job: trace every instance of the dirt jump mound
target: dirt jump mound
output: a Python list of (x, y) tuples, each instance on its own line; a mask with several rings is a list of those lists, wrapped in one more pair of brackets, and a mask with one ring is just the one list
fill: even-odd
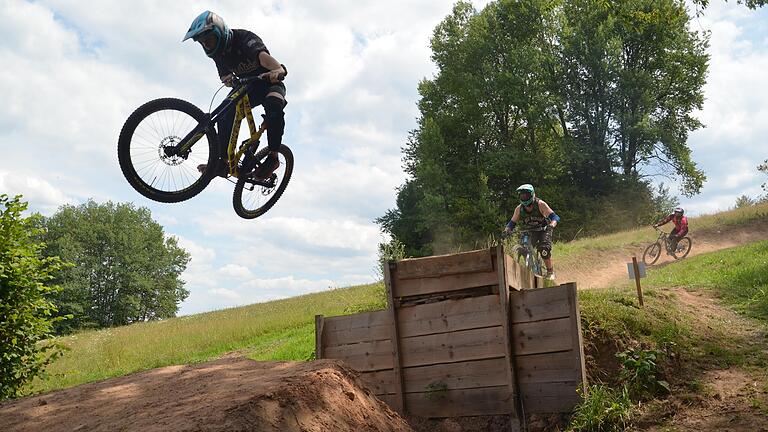
[(356, 374), (338, 361), (324, 360), (313, 362), (258, 362), (243, 358), (229, 358), (201, 364), (165, 367), (15, 401), (0, 405), (0, 423), (4, 431), (229, 431), (300, 431), (305, 432), (338, 431), (372, 432), (377, 431), (412, 431), (410, 427), (394, 412), (362, 386)]

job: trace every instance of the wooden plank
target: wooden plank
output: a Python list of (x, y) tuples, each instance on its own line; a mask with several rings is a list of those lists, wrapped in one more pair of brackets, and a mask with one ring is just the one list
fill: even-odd
[(508, 287), (512, 287), (516, 290), (520, 290), (520, 278), (518, 270), (518, 266), (515, 260), (512, 256), (504, 254), (505, 263), (505, 267), (506, 281)]
[(520, 356), (515, 358), (517, 375), (520, 385), (524, 383), (566, 381), (572, 381), (581, 380), (582, 374), (577, 368), (575, 363), (577, 355), (573, 349), (568, 351)]
[(403, 367), (409, 367), (435, 364), (504, 357), (504, 338), (502, 326), (497, 326), (480, 329), (476, 329), (406, 338), (401, 339), (401, 354)]
[(402, 415), (407, 415), (407, 405), (404, 397), (402, 369), (403, 365), (401, 350), (401, 343), (399, 334), (397, 314), (397, 305), (394, 298), (394, 292), (396, 283), (393, 279), (392, 270), (395, 266), (391, 261), (384, 266), (384, 276), (388, 297), (388, 311), (389, 316), (391, 333), (390, 335), (392, 343), (393, 353), (394, 384), (395, 396), (394, 406), (396, 411)]
[(573, 308), (568, 288), (562, 285), (557, 287), (543, 288), (518, 291), (512, 293), (511, 315), (512, 323), (536, 321), (569, 317)]
[(571, 317), (551, 320), (541, 321), (526, 323), (514, 323), (512, 328), (514, 347), (514, 351), (517, 355), (536, 354), (557, 351), (564, 351), (573, 349), (573, 343), (572, 324)]
[(395, 402), (397, 398), (396, 395), (392, 394), (377, 394), (374, 396), (380, 400), (388, 405), (391, 409), (395, 410)]
[(367, 387), (376, 395), (383, 394), (395, 394), (395, 378), (393, 369), (385, 370), (360, 373), (360, 378)]
[(497, 260), (497, 264), (499, 280), (499, 288), (502, 319), (502, 325), (504, 341), (504, 370), (507, 383), (508, 391), (511, 396), (509, 402), (511, 430), (517, 430), (520, 422), (514, 419), (519, 419), (518, 410), (518, 400), (516, 396), (519, 392), (515, 371), (514, 357), (513, 353), (510, 322), (510, 297), (508, 287), (506, 268), (506, 260), (507, 256), (504, 252), (504, 246), (500, 245), (496, 247), (495, 255)]
[(367, 328), (379, 326), (388, 326), (391, 322), (389, 314), (386, 310), (361, 313), (350, 315), (331, 317), (325, 317), (325, 332), (336, 332), (350, 330), (360, 328)]
[(393, 369), (393, 350), (390, 340), (377, 341), (323, 348), (324, 358), (334, 359), (338, 359), (343, 361), (352, 368), (360, 372), (388, 369)]
[(479, 272), (455, 274), (451, 274), (435, 277), (431, 277), (397, 280), (395, 297), (405, 297), (419, 295), (448, 292), (497, 284), (497, 271), (487, 271), (485, 272)]
[(428, 257), (402, 260), (397, 262), (396, 267), (396, 276), (399, 280), (406, 279), (445, 276), (451, 274), (482, 272), (488, 272), (493, 271), (493, 264), (490, 251), (489, 249), (480, 250), (462, 253)]
[(474, 297), (456, 300), (447, 300), (421, 305), (402, 307), (398, 310), (398, 327), (401, 337), (408, 337), (501, 325), (502, 320), (501, 313), (500, 298), (496, 295), (487, 295), (489, 296)]
[(523, 397), (523, 402), (526, 413), (544, 413), (571, 412), (576, 405), (582, 400), (576, 391), (578, 385), (578, 381), (565, 382), (539, 383), (521, 385), (521, 393)]
[(506, 362), (504, 358), (463, 362), (404, 368), (403, 372), (405, 393), (425, 392), (437, 388), (443, 388), (451, 390), (483, 387), (502, 386), (507, 385)]
[(324, 321), (322, 315), (315, 315), (315, 359), (322, 359), (323, 357), (322, 343), (324, 327)]
[(472, 389), (453, 390), (406, 394), (406, 402), (409, 408), (409, 413), (416, 416), (434, 418), (509, 414), (511, 404), (508, 386), (501, 386)]
[(569, 283), (562, 286), (567, 286), (568, 294), (572, 309), (571, 312), (571, 323), (574, 349), (576, 356), (575, 365), (580, 375), (580, 385), (583, 393), (586, 393), (587, 389), (586, 373), (583, 340), (581, 328), (580, 312), (578, 302), (578, 291), (576, 283)]

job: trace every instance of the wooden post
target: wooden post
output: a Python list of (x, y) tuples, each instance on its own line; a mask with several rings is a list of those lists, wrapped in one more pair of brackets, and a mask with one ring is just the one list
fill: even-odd
[(392, 322), (391, 333), (391, 343), (394, 359), (393, 366), (395, 390), (395, 396), (394, 401), (396, 411), (403, 416), (407, 414), (405, 402), (404, 398), (403, 385), (402, 362), (400, 354), (400, 344), (397, 314), (397, 307), (394, 296), (394, 282), (392, 279), (392, 269), (396, 264), (393, 262), (389, 262), (384, 266), (384, 278), (387, 291), (390, 317)]
[(496, 269), (498, 273), (499, 281), (499, 292), (502, 316), (502, 325), (505, 343), (505, 356), (510, 402), (510, 432), (518, 432), (520, 429), (520, 419), (518, 413), (518, 398), (519, 394), (515, 372), (515, 367), (511, 339), (512, 335), (510, 331), (510, 307), (509, 303), (510, 299), (507, 277), (506, 260), (503, 244), (495, 247), (496, 259)]
[(587, 397), (587, 387), (585, 361), (583, 346), (583, 338), (581, 329), (580, 312), (578, 302), (578, 290), (575, 282), (565, 284), (568, 288), (568, 295), (570, 306), (570, 314), (573, 338), (574, 353), (578, 357), (575, 362), (575, 367), (580, 371), (581, 377), (581, 387), (584, 397)]
[(324, 323), (324, 319), (323, 315), (315, 315), (315, 359), (323, 359), (322, 339)]
[(640, 307), (644, 307), (643, 295), (640, 280), (640, 273), (638, 264), (636, 256), (633, 256), (632, 259), (635, 279), (638, 298)]

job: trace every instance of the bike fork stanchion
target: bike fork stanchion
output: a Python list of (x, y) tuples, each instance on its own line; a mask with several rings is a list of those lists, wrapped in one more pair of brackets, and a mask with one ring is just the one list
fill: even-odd
[(632, 256), (632, 261), (634, 272), (634, 277), (636, 284), (637, 293), (640, 307), (644, 307), (643, 295), (640, 280), (640, 271), (636, 256)]

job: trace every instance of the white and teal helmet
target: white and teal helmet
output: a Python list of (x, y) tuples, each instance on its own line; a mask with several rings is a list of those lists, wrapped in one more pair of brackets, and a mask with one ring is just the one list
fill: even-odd
[(212, 57), (216, 56), (226, 49), (232, 38), (232, 31), (227, 25), (221, 17), (214, 13), (209, 11), (205, 11), (195, 18), (182, 41), (185, 41), (190, 38), (198, 42), (201, 37), (206, 36), (210, 33), (216, 36), (216, 42), (215, 47), (210, 50), (203, 46), (205, 52), (207, 56)]
[(521, 205), (528, 206), (532, 204), (535, 198), (535, 192), (534, 187), (530, 184), (523, 184), (516, 189)]

